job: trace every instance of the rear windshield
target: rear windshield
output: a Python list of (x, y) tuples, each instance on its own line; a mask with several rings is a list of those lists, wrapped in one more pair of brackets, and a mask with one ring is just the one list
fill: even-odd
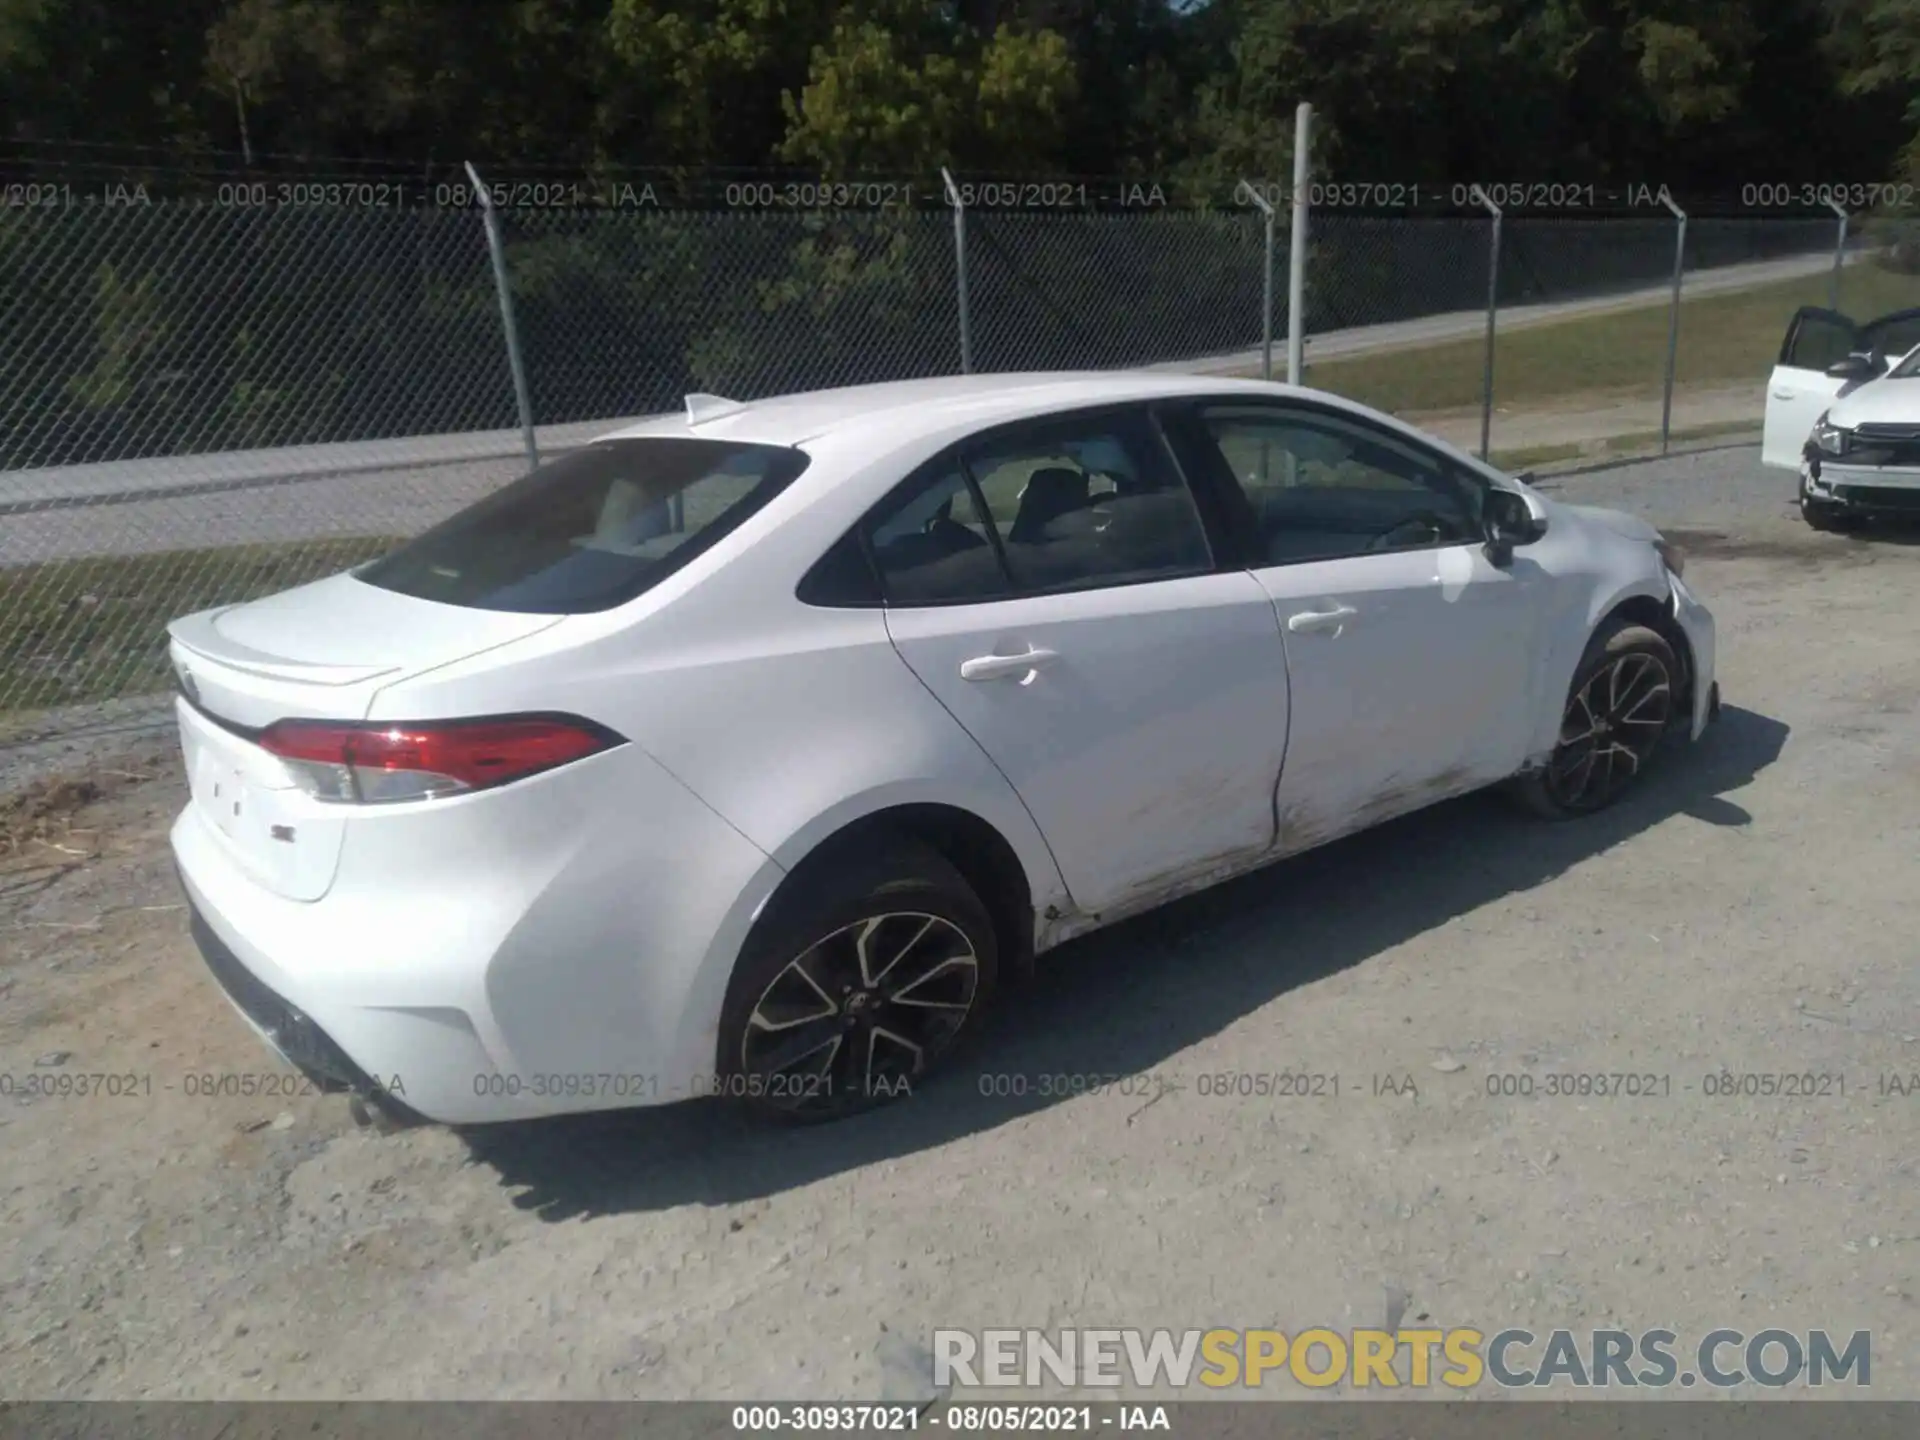
[(419, 598), (478, 609), (543, 614), (574, 614), (608, 609), (633, 598), (702, 552), (768, 502), (805, 469), (808, 456), (788, 447), (663, 437), (600, 442), (543, 465), (356, 573), (363, 582)]

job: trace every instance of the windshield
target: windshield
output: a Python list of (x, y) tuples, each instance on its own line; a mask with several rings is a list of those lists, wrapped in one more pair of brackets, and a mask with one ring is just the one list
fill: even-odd
[(392, 591), (452, 605), (523, 613), (564, 614), (602, 611), (632, 599), (706, 549), (769, 501), (805, 469), (808, 456), (788, 447), (661, 437), (599, 442), (538, 468), (356, 573), (360, 580)]

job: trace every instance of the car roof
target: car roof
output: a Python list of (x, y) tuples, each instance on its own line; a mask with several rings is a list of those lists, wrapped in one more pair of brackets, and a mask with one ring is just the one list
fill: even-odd
[(1271, 400), (1294, 398), (1402, 433), (1500, 485), (1512, 485), (1513, 478), (1440, 437), (1353, 400), (1326, 391), (1259, 380), (1153, 371), (1076, 371), (947, 376), (796, 393), (738, 404), (713, 396), (689, 396), (690, 408), (711, 418), (690, 422), (688, 412), (657, 416), (598, 437), (599, 441), (661, 436), (780, 445), (806, 449), (841, 434), (856, 452), (878, 459), (943, 435), (941, 443), (989, 426), (1102, 405), (1187, 396), (1246, 396)]
[(698, 404), (714, 417), (691, 422), (686, 413), (654, 417), (599, 437), (604, 440), (660, 436), (678, 436), (798, 446), (855, 426), (891, 431), (906, 428), (942, 429), (959, 422), (987, 425), (1097, 405), (1186, 395), (1244, 393), (1267, 396), (1300, 395), (1354, 409), (1350, 403), (1319, 392), (1256, 381), (1152, 372), (1092, 371), (947, 376), (855, 386), (770, 397), (729, 408), (715, 397), (699, 397)]

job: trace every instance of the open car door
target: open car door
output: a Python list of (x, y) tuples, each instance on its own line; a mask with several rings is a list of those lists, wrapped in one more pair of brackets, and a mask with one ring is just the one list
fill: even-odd
[[(1806, 439), (1822, 413), (1845, 392), (1886, 374), (1902, 358), (1920, 346), (1920, 308), (1891, 312), (1863, 325), (1831, 309), (1802, 307), (1789, 325), (1778, 361), (1770, 377), (1765, 412), (1762, 461), (1766, 465), (1797, 470)], [(1830, 368), (1855, 355), (1867, 360), (1866, 374), (1833, 375)]]
[(1764, 416), (1762, 462), (1766, 466), (1798, 470), (1804, 445), (1814, 425), (1848, 381), (1828, 373), (1830, 368), (1863, 348), (1861, 327), (1848, 317), (1830, 309), (1809, 306), (1799, 309), (1788, 326), (1778, 360), (1769, 378)]
[(1920, 307), (1889, 313), (1859, 327), (1858, 352), (1867, 354), (1874, 358), (1877, 371), (1882, 374), (1920, 345)]

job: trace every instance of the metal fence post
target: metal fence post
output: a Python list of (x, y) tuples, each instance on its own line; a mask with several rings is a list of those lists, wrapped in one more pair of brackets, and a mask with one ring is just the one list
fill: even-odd
[(1251, 200), (1264, 214), (1264, 254), (1262, 324), (1262, 378), (1270, 382), (1272, 377), (1273, 301), (1275, 227), (1276, 213), (1274, 207), (1251, 182), (1242, 179), (1237, 188), (1237, 194)]
[(1839, 311), (1844, 260), (1849, 228), (1849, 213), (1829, 196), (1827, 202), (1839, 218), (1834, 264), (1830, 285), (1830, 309)]
[(1662, 186), (1660, 197), (1678, 221), (1670, 316), (1669, 336), (1664, 381), (1661, 435), (1661, 454), (1666, 455), (1669, 446), (1673, 393), (1675, 384), (1678, 338), (1688, 217)]
[(1502, 210), (1477, 183), (1470, 192), (1490, 211), (1492, 219), (1489, 265), (1487, 313), (1483, 385), (1483, 411), (1479, 455), (1484, 462), (1490, 456), (1490, 433), (1493, 396), (1498, 277), (1501, 246)]
[(948, 168), (943, 166), (941, 172), (947, 198), (953, 211), (959, 335), (962, 373), (971, 374), (973, 369), (965, 224), (965, 208), (961, 194)]
[(465, 170), (480, 200), (493, 273), (495, 280), (519, 418), (530, 469), (538, 467), (539, 461), (527, 382), (516, 322), (500, 224), (488, 190), (471, 162), (466, 162)]
[(1297, 107), (1293, 162), (1292, 221), (1289, 262), (1289, 293), (1288, 384), (1302, 384), (1304, 349), (1305, 274), (1309, 216), (1308, 192), (1312, 105), (1303, 102)]

